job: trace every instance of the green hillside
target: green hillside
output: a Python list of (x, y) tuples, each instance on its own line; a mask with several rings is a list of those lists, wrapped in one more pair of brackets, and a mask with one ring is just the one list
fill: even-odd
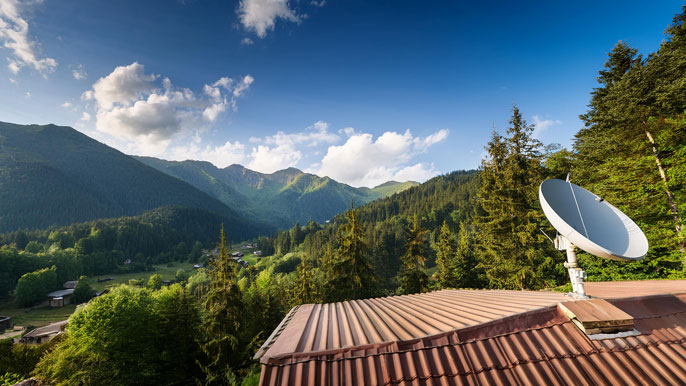
[(289, 227), (298, 221), (304, 223), (310, 220), (323, 222), (342, 212), (350, 206), (351, 201), (359, 205), (402, 191), (418, 184), (415, 182), (399, 182), (391, 181), (374, 188), (356, 188), (335, 181), (328, 177), (321, 177), (290, 168), (267, 174), (256, 172), (239, 165), (231, 165), (221, 170), (208, 162), (196, 161), (167, 161), (149, 157), (135, 157), (140, 161), (163, 172), (180, 179), (209, 194), (245, 216), (280, 228)]
[(234, 227), (247, 237), (264, 229), (251, 220), (246, 220), (220, 201), (184, 182), (160, 172), (69, 127), (50, 125), (22, 125), (0, 122), (0, 233), (22, 228), (44, 228), (55, 225), (63, 225), (96, 219), (136, 215), (161, 206), (177, 205), (205, 210), (224, 218), (233, 219)]

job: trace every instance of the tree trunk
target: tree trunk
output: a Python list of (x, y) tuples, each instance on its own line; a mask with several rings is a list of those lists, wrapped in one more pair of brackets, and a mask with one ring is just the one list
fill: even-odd
[(645, 133), (652, 147), (653, 154), (661, 177), (670, 207), (675, 223), (675, 227), (679, 244), (680, 250), (682, 254), (682, 264), (686, 266), (686, 240), (684, 240), (681, 233), (682, 227), (678, 209), (674, 201), (673, 196), (669, 188), (666, 174), (662, 166), (654, 139), (650, 131), (648, 130), (646, 122), (642, 122), (646, 128)]

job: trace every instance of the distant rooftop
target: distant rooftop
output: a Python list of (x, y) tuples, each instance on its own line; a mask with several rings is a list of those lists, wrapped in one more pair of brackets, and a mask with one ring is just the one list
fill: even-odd
[(69, 320), (64, 320), (62, 321), (56, 322), (43, 327), (37, 328), (24, 335), (22, 338), (34, 338), (54, 334), (58, 333), (63, 330)]
[(51, 298), (55, 298), (67, 296), (72, 295), (74, 291), (74, 289), (61, 289), (63, 290), (59, 290), (48, 293), (47, 296)]

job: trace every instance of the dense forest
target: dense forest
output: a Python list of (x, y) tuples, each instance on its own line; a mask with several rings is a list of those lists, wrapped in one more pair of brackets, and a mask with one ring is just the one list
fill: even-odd
[[(571, 181), (592, 190), (633, 218), (648, 236), (651, 247), (644, 261), (632, 263), (614, 262), (580, 254), (581, 265), (592, 280), (612, 280), (685, 277), (686, 250), (683, 214), (686, 207), (686, 9), (675, 17), (659, 50), (645, 57), (621, 41), (611, 51), (602, 69), (572, 149), (539, 143), (518, 107), (514, 106), (508, 126), (501, 132), (494, 131), (486, 147), (487, 154), (478, 170), (453, 172), (364, 206), (354, 207), (324, 224), (309, 222), (256, 240), (266, 256), (250, 267), (241, 267), (230, 258), (226, 239), (237, 236), (216, 231), (218, 219), (208, 219), (215, 229), (194, 228), (187, 217), (157, 227), (144, 216), (126, 220), (109, 220), (48, 231), (16, 232), (2, 236), (4, 264), (27, 261), (25, 269), (9, 268), (11, 284), (25, 276), (50, 278), (60, 274), (59, 255), (74, 256), (81, 273), (96, 272), (84, 258), (94, 253), (120, 253), (115, 260), (140, 253), (144, 260), (193, 259), (193, 246), (206, 244), (219, 233), (219, 256), (208, 261), (209, 267), (167, 288), (153, 282), (147, 288), (121, 286), (79, 308), (71, 318), (67, 333), (47, 345), (29, 349), (0, 345), (0, 374), (20, 378), (32, 374), (54, 385), (150, 384), (257, 384), (260, 368), (250, 358), (291, 307), (305, 303), (338, 301), (393, 294), (408, 294), (444, 288), (565, 289), (564, 255), (545, 238), (555, 233), (541, 211), (537, 193), (540, 183), (547, 178), (564, 178), (571, 170)], [(206, 222), (196, 217), (198, 227)]]
[(199, 210), (179, 207), (162, 207), (139, 216), (100, 220), (44, 230), (22, 230), (0, 235), (0, 299), (7, 297), (15, 288), (23, 275), (46, 268), (56, 267), (57, 280), (44, 290), (40, 300), (46, 293), (59, 287), (68, 280), (75, 280), (84, 275), (91, 277), (114, 273), (146, 271), (151, 265), (177, 261), (187, 261), (196, 262), (200, 259), (202, 248), (215, 245), (217, 227), (223, 223), (232, 231), (234, 242), (241, 239), (242, 230), (228, 219)]

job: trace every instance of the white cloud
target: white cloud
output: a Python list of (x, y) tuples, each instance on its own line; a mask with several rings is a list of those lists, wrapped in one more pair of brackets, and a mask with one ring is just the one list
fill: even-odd
[(80, 121), (85, 122), (89, 122), (91, 120), (92, 116), (87, 112), (83, 112), (81, 117), (80, 120)]
[(252, 38), (246, 37), (242, 39), (241, 42), (242, 45), (251, 45), (255, 42), (251, 39)]
[(339, 140), (339, 136), (328, 131), (329, 125), (323, 121), (317, 121), (303, 131), (289, 134), (280, 131), (273, 135), (263, 138), (250, 137), (250, 142), (261, 144), (253, 148), (250, 157), (249, 168), (265, 173), (269, 173), (289, 167), (296, 166), (303, 157), (300, 147), (303, 146), (311, 148), (323, 144), (333, 143)]
[(153, 155), (163, 154), (173, 137), (189, 135), (205, 128), (204, 122), (214, 122), (230, 103), (235, 106), (237, 98), (241, 96), (254, 80), (248, 75), (234, 87), (234, 81), (226, 76), (209, 85), (204, 85), (202, 94), (196, 95), (190, 89), (175, 87), (169, 78), (162, 78), (158, 75), (146, 73), (143, 65), (136, 62), (129, 65), (117, 67), (108, 75), (99, 79), (93, 84), (92, 89), (84, 92), (80, 98), (85, 101), (94, 100), (96, 104), (95, 116), (96, 120), (95, 126), (98, 131), (112, 137), (122, 150), (138, 154)]
[(250, 86), (254, 81), (253, 77), (249, 75), (246, 75), (234, 89), (233, 92), (233, 96), (236, 97), (240, 97)]
[(319, 0), (321, 1), (312, 0), (311, 3), (313, 6), (318, 7), (322, 7), (326, 4), (326, 0)]
[(72, 70), (72, 74), (74, 78), (74, 79), (79, 80), (85, 79), (87, 76), (84, 66), (80, 64), (76, 67), (78, 68)]
[(562, 123), (560, 120), (542, 119), (537, 115), (534, 115), (533, 118), (534, 130), (532, 134), (533, 138), (539, 139), (541, 134), (545, 131), (552, 126), (559, 125)]
[(266, 36), (267, 32), (274, 29), (276, 20), (281, 19), (293, 22), (298, 22), (300, 18), (289, 6), (288, 0), (241, 0), (239, 5), (238, 12), (239, 18), (241, 23), (247, 30), (254, 31), (258, 37), (263, 38)]
[(272, 147), (261, 145), (254, 147), (250, 156), (252, 160), (247, 164), (248, 168), (265, 173), (272, 173), (278, 170), (296, 166), (302, 157), (302, 153), (294, 148), (293, 146), (288, 145)]
[(81, 96), (81, 100), (85, 101), (94, 99), (94, 91), (90, 90), (86, 90), (88, 91), (84, 91)]
[(65, 108), (69, 108), (73, 107), (72, 103), (67, 101), (62, 104), (61, 103), (61, 107)]
[(238, 141), (233, 142), (229, 141), (220, 146), (216, 146), (202, 145), (202, 139), (197, 135), (189, 145), (172, 147), (168, 153), (168, 157), (173, 160), (202, 160), (210, 162), (219, 168), (223, 168), (232, 164), (245, 162), (245, 146)]
[(424, 138), (413, 136), (408, 129), (403, 135), (397, 132), (385, 132), (374, 141), (372, 134), (367, 133), (355, 134), (349, 137), (343, 145), (329, 147), (327, 153), (323, 158), (320, 166), (316, 173), (323, 176), (328, 176), (336, 180), (356, 186), (374, 186), (392, 179), (403, 180), (409, 179), (422, 181), (439, 173), (432, 166), (419, 163), (410, 166), (411, 159), (424, 152), (431, 146), (445, 139), (448, 134), (448, 130), (440, 130)]
[(31, 93), (27, 91), (25, 94), (25, 98), (28, 99), (32, 98), (31, 97)]
[(107, 109), (112, 108), (115, 104), (122, 105), (128, 105), (129, 102), (139, 99), (142, 94), (151, 93), (155, 86), (154, 82), (158, 75), (148, 74), (147, 76), (144, 72), (144, 66), (136, 62), (126, 66), (115, 67), (114, 71), (105, 77), (101, 78), (93, 84), (93, 91), (86, 99), (94, 98), (97, 102), (100, 108)]
[(355, 129), (351, 127), (345, 127), (345, 128), (338, 130), (339, 134), (344, 134), (349, 137), (355, 134)]
[(223, 101), (222, 103), (217, 103), (209, 106), (204, 109), (203, 113), (203, 117), (207, 120), (211, 122), (214, 122), (220, 114), (226, 110), (226, 105)]
[(405, 181), (422, 181), (422, 182), (439, 174), (434, 168), (434, 164), (428, 165), (423, 164), (425, 163), (418, 163), (411, 166), (407, 166), (395, 172), (391, 179), (404, 182)]
[(26, 19), (20, 15), (20, 9), (22, 5), (18, 0), (2, 0), (0, 3), (0, 41), (4, 47), (8, 49), (12, 52), (12, 56), (8, 58), (8, 67), (11, 72), (16, 75), (24, 67), (31, 67), (45, 77), (54, 71), (58, 64), (56, 60), (48, 57), (40, 58), (37, 55), (36, 43), (29, 39), (29, 25)]

